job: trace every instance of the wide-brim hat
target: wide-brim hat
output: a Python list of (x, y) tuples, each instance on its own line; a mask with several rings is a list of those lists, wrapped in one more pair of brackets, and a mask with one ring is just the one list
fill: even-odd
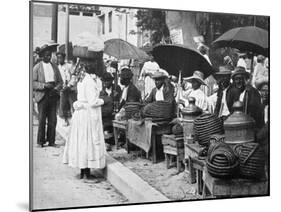
[(214, 78), (221, 76), (229, 76), (230, 77), (231, 76), (231, 72), (228, 68), (224, 66), (220, 66), (219, 69), (219, 71), (218, 71), (213, 74)]
[(193, 76), (185, 78), (182, 79), (188, 82), (192, 82), (192, 80), (196, 80), (202, 84), (202, 85), (206, 85), (206, 82), (205, 84), (203, 77), (204, 79), (204, 74), (202, 72), (198, 71), (194, 71)]
[(244, 52), (237, 52), (238, 57), (246, 56), (247, 54)]
[(39, 56), (43, 56), (41, 55), (46, 51), (52, 51), (50, 52), (55, 51), (56, 51), (56, 49), (59, 44), (54, 42), (55, 41), (51, 41), (45, 44), (41, 47), (40, 48), (39, 53), (38, 51)]
[(65, 57), (67, 55), (63, 52), (57, 52), (56, 55), (57, 56), (62, 55), (60, 56)]
[(164, 72), (160, 71), (156, 71), (152, 76), (153, 79), (163, 79), (168, 77)]
[(129, 68), (125, 67), (121, 69), (120, 77), (124, 79), (131, 79), (133, 77), (133, 73), (132, 72)]
[(250, 76), (250, 72), (249, 74), (244, 67), (239, 66), (235, 68), (231, 76), (232, 80), (236, 75), (240, 74), (243, 75), (247, 78), (251, 77)]
[(269, 77), (260, 77), (262, 78), (258, 78), (255, 82), (255, 86), (259, 91), (262, 87), (262, 86), (269, 83), (268, 78)]

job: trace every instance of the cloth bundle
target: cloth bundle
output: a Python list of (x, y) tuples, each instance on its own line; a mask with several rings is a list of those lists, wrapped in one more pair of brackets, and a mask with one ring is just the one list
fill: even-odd
[(156, 120), (159, 119), (167, 120), (173, 118), (174, 112), (173, 104), (169, 102), (165, 101), (157, 101), (150, 103), (145, 106), (143, 112), (144, 117), (148, 117)]
[(126, 119), (129, 119), (136, 116), (134, 115), (137, 113), (139, 113), (140, 109), (141, 111), (142, 105), (142, 104), (138, 102), (127, 102), (124, 107), (126, 116)]
[(172, 128), (172, 132), (175, 136), (177, 138), (183, 137), (183, 128), (181, 124), (179, 123), (175, 124)]

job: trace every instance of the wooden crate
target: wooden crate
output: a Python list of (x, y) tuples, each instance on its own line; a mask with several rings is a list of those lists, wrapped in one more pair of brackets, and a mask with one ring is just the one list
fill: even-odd
[(176, 138), (175, 135), (168, 135), (164, 134), (163, 136), (162, 134), (162, 139), (163, 149), (165, 156), (166, 163), (167, 169), (169, 169), (171, 165), (172, 159), (172, 157), (176, 157), (176, 163), (177, 171), (180, 172), (182, 168), (182, 165), (184, 161), (184, 147), (183, 142), (184, 144), (183, 138)]

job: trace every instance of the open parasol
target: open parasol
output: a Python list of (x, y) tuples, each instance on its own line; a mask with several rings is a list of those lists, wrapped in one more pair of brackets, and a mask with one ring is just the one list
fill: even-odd
[(242, 51), (248, 51), (252, 52), (266, 56), (268, 56), (269, 44), (268, 35), (268, 31), (265, 30), (258, 27), (252, 26), (248, 26), (246, 27), (242, 27), (234, 28), (228, 31), (223, 34), (212, 43), (215, 48), (230, 47), (238, 49)]
[(131, 59), (144, 60), (148, 58), (148, 55), (142, 50), (138, 48), (132, 44), (128, 42), (121, 39), (110, 39), (106, 41), (105, 40), (104, 45), (105, 45), (104, 52), (105, 53), (118, 59)]
[(195, 49), (191, 47), (186, 46), (177, 44), (169, 44), (165, 45), (159, 45), (154, 47), (152, 53), (153, 57), (160, 67), (164, 69), (171, 75), (177, 76), (181, 70), (181, 77), (188, 77), (192, 75), (195, 70), (200, 70), (204, 74), (204, 79), (213, 73), (213, 68), (205, 58)]

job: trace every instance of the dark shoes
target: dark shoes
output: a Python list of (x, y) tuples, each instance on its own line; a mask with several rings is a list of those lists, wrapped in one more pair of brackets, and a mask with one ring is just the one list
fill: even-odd
[(86, 176), (86, 179), (93, 179), (94, 177), (94, 176), (90, 174), (90, 168), (84, 168), (86, 169), (81, 169), (80, 175), (80, 179), (84, 179)]
[(49, 147), (53, 147), (58, 148), (59, 146), (57, 144), (53, 143), (49, 143), (48, 145)]

